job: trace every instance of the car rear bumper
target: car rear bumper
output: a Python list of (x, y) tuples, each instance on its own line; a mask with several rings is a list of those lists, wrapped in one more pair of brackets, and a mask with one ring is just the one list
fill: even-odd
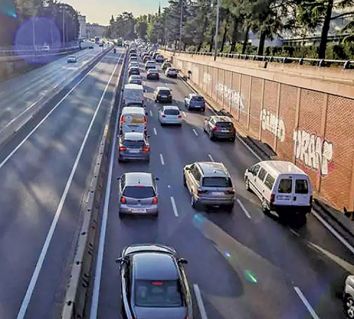
[(182, 124), (182, 120), (180, 119), (166, 119), (160, 118), (160, 122), (163, 124), (170, 125), (180, 125)]
[(312, 205), (308, 206), (301, 206), (283, 205), (276, 205), (272, 204), (268, 206), (270, 206), (270, 210), (275, 211), (281, 213), (297, 214), (295, 213), (305, 214), (310, 213), (312, 208)]
[(216, 205), (214, 206), (223, 205), (230, 205), (234, 204), (234, 198), (227, 198), (203, 197), (197, 197), (197, 201), (202, 204), (207, 205)]
[(228, 139), (235, 138), (235, 133), (225, 133), (217, 132), (213, 132), (213, 136), (218, 139)]
[(148, 161), (150, 158), (150, 154), (142, 153), (120, 153), (118, 159), (122, 161), (127, 160), (139, 160)]
[[(158, 210), (157, 205), (146, 206), (142, 206), (138, 207), (139, 206), (133, 206), (125, 205), (121, 204), (119, 209), (119, 213), (122, 214), (140, 215), (144, 215), (157, 214)], [(146, 211), (137, 211), (140, 209), (144, 209)]]
[(162, 102), (170, 102), (171, 104), (172, 100), (172, 97), (163, 98), (161, 97), (157, 97), (157, 101)]
[(150, 79), (159, 80), (159, 75), (147, 75), (147, 79)]
[(167, 77), (176, 78), (177, 78), (177, 74), (166, 74)]

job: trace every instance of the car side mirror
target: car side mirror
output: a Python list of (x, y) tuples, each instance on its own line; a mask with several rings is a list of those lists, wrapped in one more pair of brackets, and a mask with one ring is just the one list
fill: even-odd
[(161, 179), (159, 177), (155, 177), (155, 180), (158, 181)]
[(120, 257), (116, 259), (115, 262), (119, 264), (121, 264), (125, 262), (125, 261), (124, 257)]
[(186, 167), (185, 169), (186, 171), (190, 171), (192, 169), (190, 167)]
[(145, 115), (148, 116), (148, 112), (145, 112)]
[(178, 263), (183, 264), (188, 264), (188, 261), (187, 260), (183, 258), (179, 258), (178, 261)]

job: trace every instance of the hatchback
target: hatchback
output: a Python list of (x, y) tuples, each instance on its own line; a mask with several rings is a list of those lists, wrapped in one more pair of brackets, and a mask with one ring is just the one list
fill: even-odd
[(165, 102), (170, 103), (172, 102), (172, 98), (171, 89), (167, 87), (157, 87), (154, 92), (155, 103), (156, 102)]
[(234, 205), (235, 192), (230, 175), (223, 163), (211, 162), (197, 162), (185, 166), (183, 171), (184, 181), (184, 185), (188, 190), (191, 196), (191, 204), (193, 208), (197, 208), (201, 204), (209, 206), (224, 206), (231, 212)]
[(177, 69), (170, 67), (166, 69), (165, 74), (168, 77), (177, 78), (178, 73)]
[(161, 125), (182, 125), (182, 116), (178, 106), (163, 106), (159, 112), (159, 120)]
[(232, 121), (229, 117), (225, 116), (212, 116), (210, 117), (205, 119), (204, 124), (204, 131), (208, 134), (210, 139), (212, 140), (219, 139), (226, 139), (231, 141), (234, 142), (236, 137), (236, 131), (232, 122)]
[(164, 57), (162, 55), (158, 55), (155, 57), (155, 61), (158, 63), (163, 63), (164, 61)]
[(147, 70), (152, 69), (156, 69), (156, 65), (155, 61), (147, 61), (145, 64), (145, 69)]
[(147, 139), (146, 135), (144, 133), (136, 132), (129, 132), (122, 134), (119, 138), (118, 157), (118, 161), (121, 162), (129, 160), (139, 160), (150, 161), (150, 146)]
[(205, 101), (203, 97), (203, 96), (193, 93), (191, 93), (184, 99), (186, 108), (189, 110), (192, 109), (197, 109), (203, 112), (205, 111)]
[(155, 68), (151, 68), (153, 69), (148, 69), (147, 74), (147, 79), (159, 80), (159, 71)]
[(129, 85), (130, 84), (133, 84), (142, 85), (142, 79), (140, 75), (131, 75), (128, 80)]
[(131, 67), (130, 69), (129, 67), (128, 74), (129, 76), (134, 75), (140, 75), (140, 69), (136, 67)]
[(184, 266), (188, 262), (184, 259), (179, 257), (174, 249), (169, 247), (156, 244), (142, 244), (138, 245), (132, 245), (124, 249), (120, 257), (116, 261), (120, 266), (122, 314), (123, 318), (178, 319), (193, 319), (193, 312), (192, 297), (190, 292), (189, 285), (185, 271)]
[(158, 197), (156, 181), (157, 180), (151, 173), (137, 172), (124, 173), (120, 178), (119, 187), (119, 215), (121, 218), (124, 214), (135, 215), (151, 215), (158, 216)]

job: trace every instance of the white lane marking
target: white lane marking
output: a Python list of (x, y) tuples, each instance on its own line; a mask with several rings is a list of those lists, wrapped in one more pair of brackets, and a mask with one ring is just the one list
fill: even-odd
[(157, 135), (157, 132), (156, 128), (153, 128), (154, 134)]
[(42, 267), (58, 221), (73, 179), (75, 173), (85, 146), (92, 127), (102, 103), (104, 97), (113, 77), (118, 66), (118, 63), (117, 63), (103, 92), (96, 109), (94, 114), (89, 125), (82, 143), (73, 166), (69, 177), (65, 186), (64, 191), (62, 195), (49, 230), (47, 235), (38, 260), (36, 265), (28, 287), (24, 298), (17, 316), (17, 319), (22, 319), (25, 315), (32, 295), (40, 273)]
[(164, 159), (162, 154), (160, 154), (160, 158), (162, 166), (163, 165), (165, 165)]
[(186, 117), (188, 116), (186, 114), (183, 110), (182, 112), (183, 116)]
[(173, 196), (170, 197), (170, 198), (174, 214), (176, 217), (179, 217), (178, 211), (176, 205), (175, 200)]
[(12, 151), (0, 164), (0, 170), (8, 161), (17, 151), (31, 136), (43, 123), (60, 105), (82, 82), (86, 79), (95, 68), (94, 66), (75, 86), (71, 88), (67, 94), (54, 106), (52, 110), (50, 110), (44, 118), (31, 130), (28, 134)]
[(213, 162), (214, 162), (214, 160), (211, 154), (208, 154), (209, 159)]
[[(116, 146), (116, 138), (113, 138), (109, 168), (107, 180), (106, 191), (105, 195), (103, 213), (102, 218), (102, 222), (100, 231), (99, 244), (97, 256), (97, 260), (94, 281), (93, 292), (90, 313), (90, 319), (96, 319), (97, 317), (99, 296), (102, 271), (105, 239), (107, 225), (108, 215), (108, 211), (110, 199), (111, 188), (113, 168), (114, 162), (114, 158)], [(113, 137), (117, 137), (118, 125), (118, 121), (115, 121), (114, 133)], [(119, 77), (118, 75), (115, 88), (117, 88)], [(120, 58), (118, 62), (119, 64)]]
[(313, 210), (312, 209), (312, 214), (329, 230), (334, 237), (335, 237), (348, 249), (354, 254), (354, 247), (352, 246), (329, 224), (316, 212)]
[(203, 319), (207, 319), (207, 315), (206, 312), (202, 298), (200, 290), (198, 285), (197, 284), (193, 284), (193, 287), (199, 310), (201, 318)]
[(295, 290), (301, 300), (304, 304), (311, 315), (313, 319), (319, 319), (318, 315), (316, 313), (300, 289), (301, 288), (295, 287), (294, 288)]
[(153, 117), (153, 113), (151, 109), (149, 112), (151, 117)]
[(295, 236), (300, 237), (300, 234), (293, 229), (291, 228), (289, 228), (290, 232), (294, 234)]
[(194, 134), (197, 136), (198, 136), (198, 131), (197, 133), (196, 129), (193, 129)]
[(247, 210), (244, 206), (242, 202), (238, 199), (237, 198), (237, 202), (245, 214), (250, 220), (251, 218), (251, 216)]
[(168, 184), (168, 188), (171, 188), (170, 184), (169, 186)]

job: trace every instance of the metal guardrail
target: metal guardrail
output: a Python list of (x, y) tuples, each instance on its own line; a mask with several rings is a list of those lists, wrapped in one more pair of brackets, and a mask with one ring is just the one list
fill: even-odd
[[(350, 69), (354, 68), (354, 60), (342, 60), (324, 59), (304, 58), (300, 58), (277, 56), (250, 55), (246, 54), (222, 53), (217, 53), (217, 57), (236, 59), (247, 60), (259, 61), (266, 62), (289, 63), (295, 63), (300, 65), (304, 65), (306, 64), (314, 66), (323, 67), (334, 65), (342, 66), (343, 69)], [(212, 56), (215, 54), (212, 52), (208, 52), (186, 51), (174, 51), (173, 49), (169, 49), (163, 48), (163, 50), (172, 52), (188, 54), (193, 55), (208, 56)]]
[(43, 48), (39, 48), (35, 49), (32, 47), (28, 48), (8, 49), (1, 49), (0, 47), (0, 56), (6, 57), (19, 56), (35, 56), (52, 55), (56, 55), (65, 52), (81, 48), (80, 47), (78, 43), (77, 45), (65, 47), (60, 47), (48, 49)]

